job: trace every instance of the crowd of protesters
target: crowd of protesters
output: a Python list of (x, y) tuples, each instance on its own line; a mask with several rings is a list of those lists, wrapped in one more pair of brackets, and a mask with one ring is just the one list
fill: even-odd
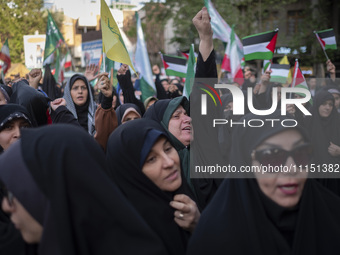
[[(297, 126), (287, 127), (266, 122), (261, 127), (241, 126), (222, 128), (218, 135), (209, 134), (217, 146), (208, 147), (210, 153), (221, 156), (221, 164), (237, 166), (300, 166), (300, 170), (311, 163), (340, 169), (340, 87), (335, 78), (335, 67), (330, 60), (326, 62), (329, 74), (323, 87), (316, 86), (315, 76), (308, 79), (313, 100), (304, 105), (312, 114), (307, 116), (294, 105), (287, 105), (287, 116), (282, 115), (279, 108), (268, 116), (256, 116), (246, 107), (243, 116), (233, 114), (233, 97), (229, 90), (220, 89), (223, 111), (213, 111), (205, 123), (197, 122), (195, 105), (199, 105), (196, 97), (184, 98), (182, 79), (162, 79), (159, 66), (153, 66), (157, 93), (142, 102), (136, 89), (138, 81), (132, 79), (128, 65), (121, 65), (116, 77), (122, 90), (117, 92), (112, 85), (108, 73), (98, 73), (96, 66), (88, 66), (84, 74), (74, 74), (64, 88), (56, 86), (46, 73), (42, 82), (42, 70), (33, 68), (26, 79), (17, 79), (0, 86), (0, 254), (9, 255), (37, 254), (41, 255), (82, 254), (174, 254), (339, 254), (340, 250), (340, 175), (336, 174), (325, 178), (309, 178), (308, 171), (269, 172), (264, 174), (253, 173), (246, 178), (191, 178), (190, 164), (206, 164), (204, 151), (192, 151), (191, 146), (201, 142), (194, 134), (195, 125), (206, 126), (213, 117), (236, 121), (269, 118), (281, 121), (291, 117), (297, 121)], [(204, 6), (192, 20), (200, 39), (195, 78), (210, 78), (217, 81), (217, 72), (209, 14)], [(286, 85), (271, 82), (269, 69), (258, 80), (250, 66), (244, 68), (244, 82), (241, 87), (246, 98), (252, 97), (256, 109), (269, 109), (275, 102), (280, 109), (281, 88)], [(199, 88), (194, 85), (192, 94), (198, 93)], [(291, 98), (304, 97), (296, 92)], [(248, 87), (254, 88), (248, 95)], [(90, 84), (95, 80), (94, 89)]]

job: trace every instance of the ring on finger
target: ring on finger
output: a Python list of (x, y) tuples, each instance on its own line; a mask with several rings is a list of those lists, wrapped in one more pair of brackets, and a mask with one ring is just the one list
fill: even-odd
[(185, 214), (180, 213), (179, 216), (179, 218), (183, 219), (184, 215)]

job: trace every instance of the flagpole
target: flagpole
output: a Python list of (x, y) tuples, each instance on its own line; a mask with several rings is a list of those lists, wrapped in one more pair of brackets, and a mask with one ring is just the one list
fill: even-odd
[(106, 55), (104, 51), (102, 57), (103, 55), (103, 63), (102, 61), (103, 64), (104, 69), (103, 67), (104, 71), (105, 73), (106, 71), (106, 60), (105, 62)]
[[(316, 32), (317, 31), (313, 31), (313, 32), (316, 36), (320, 44), (322, 45), (322, 41), (321, 43), (320, 38)], [(322, 48), (324, 53), (328, 62), (329, 58), (323, 46)]]

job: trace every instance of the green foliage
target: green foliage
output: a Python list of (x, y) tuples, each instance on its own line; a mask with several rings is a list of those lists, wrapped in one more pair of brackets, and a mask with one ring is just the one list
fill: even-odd
[[(8, 40), (11, 58), (12, 63), (24, 63), (24, 50), (23, 35), (33, 35), (35, 31), (39, 31), (39, 34), (45, 34), (46, 28), (47, 12), (42, 10), (43, 6), (43, 0), (28, 1), (26, 0), (12, 0), (11, 2), (2, 0), (0, 6), (0, 18), (1, 22), (0, 31), (0, 41), (2, 45), (8, 37)], [(56, 22), (60, 24), (62, 20), (62, 18), (59, 14), (56, 19)]]

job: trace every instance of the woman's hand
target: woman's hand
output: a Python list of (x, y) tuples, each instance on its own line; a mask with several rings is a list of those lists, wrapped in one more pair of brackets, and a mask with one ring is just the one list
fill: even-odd
[(328, 151), (331, 155), (335, 157), (340, 156), (340, 147), (336, 145), (331, 142), (330, 141), (330, 146), (328, 147)]
[(176, 196), (175, 194), (173, 201), (170, 202), (170, 206), (177, 210), (174, 213), (174, 219), (177, 224), (184, 229), (188, 231), (193, 232), (194, 229), (197, 224), (200, 217), (200, 213), (196, 204), (191, 198), (186, 195), (182, 194), (177, 194)]

